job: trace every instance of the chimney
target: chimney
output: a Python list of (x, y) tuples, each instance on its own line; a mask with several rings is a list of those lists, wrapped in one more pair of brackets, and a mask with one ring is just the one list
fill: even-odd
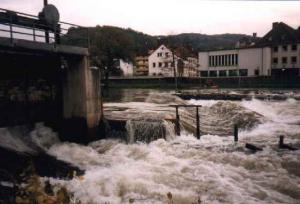
[(253, 38), (256, 38), (257, 37), (257, 33), (253, 33)]
[(279, 22), (273, 22), (272, 27), (272, 28), (276, 28), (279, 24)]

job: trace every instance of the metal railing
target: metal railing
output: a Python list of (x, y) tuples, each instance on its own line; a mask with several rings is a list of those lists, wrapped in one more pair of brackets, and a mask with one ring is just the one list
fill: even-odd
[(17, 39), (23, 39), (33, 41), (49, 43), (61, 44), (61, 38), (67, 34), (70, 28), (82, 28), (86, 29), (86, 37), (84, 37), (86, 41), (86, 46), (89, 47), (89, 32), (87, 27), (80, 26), (75, 24), (64, 22), (59, 22), (55, 25), (52, 26), (45, 23), (37, 16), (32, 15), (20, 12), (0, 8), (0, 37), (6, 37), (12, 39), (10, 40)]

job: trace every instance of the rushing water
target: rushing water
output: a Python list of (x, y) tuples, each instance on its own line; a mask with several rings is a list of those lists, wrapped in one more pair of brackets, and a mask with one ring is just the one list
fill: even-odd
[[(294, 151), (278, 150), (278, 135), (285, 135), (285, 143), (300, 149), (300, 101), (290, 98), (284, 101), (262, 101), (254, 99), (247, 101), (234, 101), (196, 100), (184, 101), (166, 92), (151, 91), (147, 93), (143, 90), (134, 94), (125, 95), (122, 102), (112, 101), (104, 104), (107, 118), (127, 119), (132, 121), (127, 124), (130, 134), (156, 135), (160, 135), (163, 128), (169, 128), (166, 139), (158, 139), (149, 143), (138, 142), (129, 144), (124, 141), (113, 139), (100, 140), (85, 146), (69, 143), (54, 142), (53, 146), (48, 142), (44, 142), (43, 135), (55, 134), (42, 126), (38, 126), (31, 136), (41, 146), (47, 149), (49, 153), (61, 159), (77, 165), (87, 171), (82, 179), (74, 179), (70, 181), (48, 178), (53, 185), (65, 185), (82, 204), (105, 203), (172, 203), (176, 204), (209, 203), (300, 203), (300, 150)], [(180, 136), (175, 136), (171, 130), (173, 127), (171, 122), (174, 117), (174, 108), (168, 106), (171, 104), (194, 104), (203, 105), (200, 109), (200, 127), (202, 135), (200, 140), (196, 139), (191, 132), (195, 131), (195, 110), (190, 108), (180, 110), (182, 132)], [(239, 124), (240, 128), (239, 133), (240, 139), (236, 145), (233, 141), (232, 131), (233, 124)], [(263, 151), (252, 153), (244, 148), (246, 142), (262, 147)], [(147, 118), (153, 126), (145, 126)], [(167, 195), (169, 191), (172, 195), (172, 202)], [(163, 121), (163, 125), (156, 121)]]

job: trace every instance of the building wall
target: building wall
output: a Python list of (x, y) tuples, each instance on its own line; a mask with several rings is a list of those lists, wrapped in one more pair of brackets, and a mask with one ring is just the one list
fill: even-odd
[(263, 68), (262, 72), (264, 76), (270, 76), (271, 74), (271, 66), (272, 56), (271, 49), (270, 47), (266, 47), (264, 48), (263, 49)]
[(195, 77), (199, 76), (198, 64), (198, 60), (197, 58), (189, 57), (188, 56), (187, 60), (184, 61), (184, 71), (183, 76), (186, 77)]
[(133, 76), (133, 64), (131, 63), (126, 62), (121, 59), (120, 60), (120, 69), (122, 70), (123, 74), (123, 76)]
[[(166, 46), (162, 45), (150, 55), (148, 59), (149, 65), (149, 76), (173, 76), (174, 74), (172, 63), (173, 62), (173, 58), (172, 53)], [(175, 59), (175, 66), (177, 64)]]
[[(279, 69), (296, 68), (300, 68), (300, 44), (293, 44), (296, 45), (296, 50), (292, 50), (292, 44), (288, 44), (286, 45), (273, 46), (271, 54), (272, 56), (272, 69)], [(296, 63), (292, 63), (292, 57), (296, 57)], [(287, 60), (287, 63), (283, 63), (282, 61), (285, 56)], [(277, 58), (278, 62), (276, 63), (274, 62), (274, 58)], [(288, 50), (284, 50), (283, 47), (286, 46)], [(276, 50), (277, 48), (277, 52)]]
[(271, 49), (266, 47), (267, 48), (257, 48), (245, 49), (241, 49), (238, 51), (239, 55), (239, 60), (238, 69), (248, 69), (248, 75), (251, 76), (265, 76), (270, 74), (270, 70), (271, 54)]
[(149, 66), (148, 68), (149, 63), (148, 60), (148, 56), (139, 56), (135, 58), (135, 62), (134, 73), (135, 76), (147, 76), (149, 72)]
[[(199, 65), (200, 71), (208, 71), (210, 77), (215, 77), (242, 76), (258, 76), (269, 75), (270, 71), (271, 52), (271, 48), (250, 48), (248, 49), (241, 49), (223, 50), (217, 51), (199, 52)], [(226, 75), (223, 74), (226, 73)]]

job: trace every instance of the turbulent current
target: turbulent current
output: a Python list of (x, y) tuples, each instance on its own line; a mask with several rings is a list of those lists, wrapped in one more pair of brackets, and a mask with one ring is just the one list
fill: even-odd
[[(165, 139), (155, 136), (155, 140), (147, 143), (140, 141), (132, 143), (117, 139), (107, 139), (96, 141), (86, 146), (70, 143), (55, 142), (51, 145), (44, 145), (42, 136), (44, 132), (49, 135), (51, 131), (43, 131), (43, 127), (39, 126), (31, 136), (36, 142), (50, 153), (58, 158), (76, 165), (86, 171), (81, 179), (73, 179), (69, 181), (50, 178), (44, 178), (54, 185), (64, 185), (82, 204), (113, 203), (170, 203), (177, 204), (212, 203), (300, 203), (300, 150), (292, 151), (278, 149), (278, 140), (280, 135), (285, 135), (285, 143), (300, 149), (300, 101), (290, 98), (283, 101), (264, 101), (255, 99), (242, 101), (193, 100), (185, 101), (169, 94), (151, 93), (143, 97), (134, 98), (121, 102), (111, 102), (104, 104), (107, 118), (124, 119), (133, 121), (126, 125), (131, 134), (159, 135), (163, 132)], [(197, 140), (193, 134), (195, 130), (195, 110), (192, 108), (180, 109), (180, 115), (182, 131), (180, 136), (175, 136), (171, 121), (175, 118), (174, 109), (169, 104), (194, 104), (203, 105), (200, 109), (200, 123), (201, 139)], [(240, 137), (238, 143), (233, 143), (232, 129), (234, 124), (238, 124)], [(254, 153), (245, 149), (245, 143), (250, 143), (260, 147), (264, 150)], [(146, 124), (137, 121), (147, 119), (151, 121), (153, 127), (142, 127)], [(158, 120), (164, 123), (152, 122)], [(166, 132), (163, 128), (170, 128)], [(5, 134), (10, 134), (6, 129)]]

